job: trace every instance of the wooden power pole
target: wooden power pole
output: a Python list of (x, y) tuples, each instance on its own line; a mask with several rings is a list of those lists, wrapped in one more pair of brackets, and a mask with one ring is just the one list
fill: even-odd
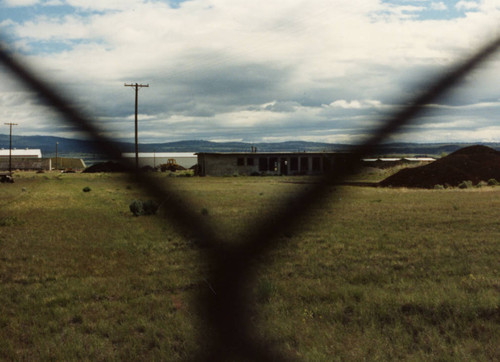
[(149, 84), (145, 85), (139, 84), (138, 83), (132, 84), (126, 84), (125, 82), (125, 86), (132, 87), (136, 88), (135, 89), (135, 148), (136, 168), (138, 171), (139, 167), (138, 146), (138, 92), (140, 88), (145, 87), (149, 87)]
[(10, 130), (9, 145), (9, 174), (12, 175), (12, 126), (15, 126), (19, 124), (11, 123), (6, 123), (4, 124), (10, 126)]

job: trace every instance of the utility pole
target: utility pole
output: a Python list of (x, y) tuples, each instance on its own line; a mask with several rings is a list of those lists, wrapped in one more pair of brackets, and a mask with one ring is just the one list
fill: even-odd
[(19, 124), (11, 123), (6, 123), (4, 124), (10, 126), (10, 130), (9, 147), (9, 174), (12, 175), (12, 137), (12, 126), (15, 126)]
[(56, 148), (55, 157), (55, 161), (56, 165), (55, 166), (55, 170), (59, 169), (58, 168), (58, 142), (56, 142)]
[(145, 85), (139, 84), (138, 83), (132, 84), (126, 84), (125, 82), (125, 86), (130, 87), (134, 87), (135, 89), (135, 149), (136, 167), (137, 171), (139, 169), (138, 148), (138, 92), (140, 88), (145, 87), (149, 87), (149, 84)]

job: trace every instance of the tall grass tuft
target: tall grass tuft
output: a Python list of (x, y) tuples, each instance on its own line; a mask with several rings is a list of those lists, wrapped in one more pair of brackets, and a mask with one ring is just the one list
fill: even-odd
[(473, 185), (472, 181), (468, 180), (466, 181), (462, 181), (458, 186), (458, 188), (462, 189), (466, 189), (474, 187), (473, 186)]

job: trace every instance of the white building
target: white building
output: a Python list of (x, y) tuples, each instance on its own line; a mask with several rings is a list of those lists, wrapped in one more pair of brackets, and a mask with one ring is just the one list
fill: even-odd
[[(14, 158), (42, 158), (42, 154), (40, 149), (17, 149), (13, 148), (11, 152), (13, 153), (10, 155)], [(1, 150), (0, 148), (0, 158), (8, 158), (11, 150), (2, 148)]]

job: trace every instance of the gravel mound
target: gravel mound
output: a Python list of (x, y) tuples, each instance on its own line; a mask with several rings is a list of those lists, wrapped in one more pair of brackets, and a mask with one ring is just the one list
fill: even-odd
[(449, 155), (427, 165), (413, 168), (406, 168), (380, 182), (379, 186), (386, 186), (416, 188), (432, 188), (436, 185), (458, 186), (462, 181), (470, 181), (474, 184), (492, 179), (500, 180), (500, 152), (485, 146), (478, 145), (463, 148), (454, 152)]

